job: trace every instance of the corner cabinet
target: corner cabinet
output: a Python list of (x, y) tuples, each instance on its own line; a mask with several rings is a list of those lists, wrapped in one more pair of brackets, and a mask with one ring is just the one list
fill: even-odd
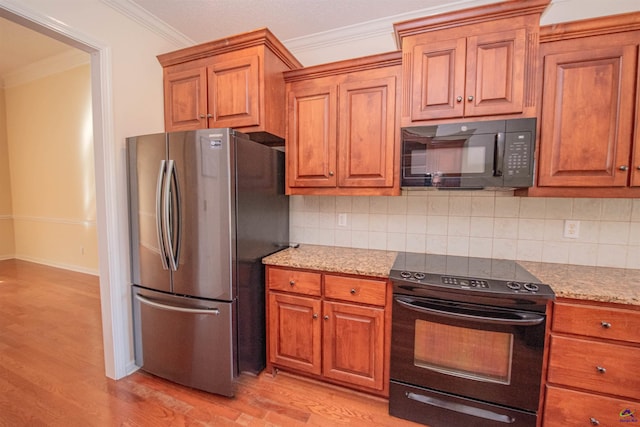
[(157, 56), (163, 68), (165, 124), (166, 131), (192, 130), (202, 128), (231, 127), (247, 133), (256, 133), (259, 138), (268, 138), (273, 135), (281, 139), (285, 137), (285, 100), (283, 72), (302, 66), (266, 28), (222, 39)]
[(567, 426), (614, 426), (637, 419), (640, 406), (640, 378), (636, 374), (640, 357), (640, 309), (634, 306), (567, 299), (559, 299), (554, 303), (543, 417), (544, 427)]
[(548, 6), (549, 0), (535, 0), (498, 3), (395, 24), (395, 29), (403, 54), (403, 72), (402, 125), (406, 126), (438, 119), (457, 119), (465, 117), (508, 115), (516, 114), (529, 117), (535, 115), (535, 76), (540, 14)]
[(390, 317), (388, 281), (384, 279), (359, 276), (339, 275), (331, 273), (267, 266), (267, 369), (279, 369), (286, 370), (381, 396), (388, 396), (388, 376), (390, 329)]
[(285, 73), (288, 125), (286, 142), (287, 162), (287, 194), (374, 195), (399, 195), (399, 128), (397, 124), (397, 106), (399, 101), (400, 69), (401, 57), (399, 52), (385, 54), (300, 69)]
[(638, 50), (640, 46), (640, 12), (544, 27), (541, 32), (540, 67), (542, 86), (539, 141), (538, 172), (535, 187), (528, 191), (529, 195), (568, 197), (640, 197), (640, 112)]

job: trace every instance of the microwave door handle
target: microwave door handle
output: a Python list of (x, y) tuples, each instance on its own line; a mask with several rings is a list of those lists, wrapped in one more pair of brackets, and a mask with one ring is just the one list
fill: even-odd
[[(480, 315), (460, 313), (450, 312), (446, 307), (436, 308), (428, 308), (413, 304), (412, 302), (400, 297), (394, 297), (395, 301), (406, 308), (423, 313), (428, 314), (436, 315), (447, 318), (461, 320), (471, 320), (480, 323), (499, 324), (513, 326), (533, 326), (538, 325), (544, 322), (546, 317), (532, 313), (516, 313), (521, 317), (518, 319), (506, 319), (498, 317), (493, 317), (488, 311), (487, 315)], [(431, 303), (431, 306), (438, 307), (438, 304)]]
[(505, 132), (497, 132), (494, 143), (493, 174), (494, 177), (502, 177), (503, 173), (502, 169), (504, 161), (505, 141)]

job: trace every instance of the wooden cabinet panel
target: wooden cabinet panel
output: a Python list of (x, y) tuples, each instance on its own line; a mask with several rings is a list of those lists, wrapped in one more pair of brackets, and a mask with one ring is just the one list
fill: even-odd
[(387, 285), (386, 281), (338, 276), (325, 274), (325, 286), (324, 295), (328, 298), (363, 304), (369, 304), (383, 306), (386, 304), (386, 289)]
[(286, 144), (287, 158), (287, 194), (362, 195), (396, 195), (400, 193), (399, 178), (397, 111), (399, 94), (400, 64), (401, 57), (398, 52), (385, 54), (317, 66), (285, 73), (287, 88), (288, 127)]
[(212, 116), (209, 120), (209, 127), (213, 128), (220, 127), (235, 127), (254, 126), (260, 124), (260, 109), (259, 104), (260, 92), (259, 59), (257, 55), (248, 56), (221, 61), (217, 61), (207, 68), (208, 80), (208, 100), (209, 110)]
[(339, 161), (338, 178), (338, 187), (392, 187), (394, 182), (395, 143), (396, 89), (396, 76), (389, 76), (384, 78), (367, 80), (358, 78), (357, 81), (348, 81), (339, 85), (339, 134), (338, 157)]
[[(291, 268), (267, 266), (267, 368), (287, 369), (323, 380), (381, 396), (388, 397), (389, 388), (390, 320), (390, 295), (387, 290), (388, 280), (357, 276), (340, 275), (322, 272), (315, 273)], [(319, 289), (324, 284), (322, 295), (312, 297), (302, 293), (314, 289)], [(291, 291), (290, 280), (300, 284), (299, 292)]]
[[(613, 426), (624, 425), (628, 422), (633, 423), (632, 419), (638, 417), (637, 409), (640, 405), (640, 402), (595, 395), (574, 390), (564, 389), (551, 386), (546, 387), (546, 400), (543, 415), (543, 426), (548, 427), (584, 427), (596, 425), (605, 426)], [(634, 411), (636, 411), (635, 417), (631, 418)]]
[[(602, 40), (580, 40), (568, 43), (562, 42), (541, 47), (544, 57), (544, 78), (541, 120), (541, 133), (538, 186), (610, 187), (627, 185), (633, 122), (632, 118), (635, 93), (632, 89), (635, 85), (637, 65), (637, 46), (612, 43), (602, 46)], [(558, 44), (565, 47), (569, 52), (547, 53), (559, 48)]]
[(552, 328), (556, 332), (560, 332), (628, 342), (640, 343), (640, 311), (636, 312), (623, 309), (608, 307), (596, 307), (587, 305), (556, 302), (554, 306), (554, 311)]
[(454, 117), (462, 117), (464, 113), (466, 42), (464, 38), (450, 40), (436, 41), (416, 45), (413, 49), (413, 76), (420, 76), (413, 79), (411, 95), (411, 119), (415, 121)]
[(203, 67), (192, 69), (165, 75), (164, 84), (165, 129), (173, 131), (190, 130), (205, 127), (207, 122), (206, 71)]
[(321, 306), (321, 301), (317, 299), (276, 293), (270, 293), (268, 297), (269, 311), (269, 362), (286, 365), (300, 371), (319, 375), (321, 371), (321, 324), (320, 320)]
[[(296, 59), (268, 29), (264, 28), (162, 54), (157, 57), (163, 68), (165, 95), (165, 131), (192, 130), (206, 128), (231, 127), (252, 135), (254, 140), (280, 146), (285, 135), (285, 115), (286, 103), (283, 72), (302, 67)], [(185, 73), (194, 73), (193, 78), (198, 78), (197, 83), (187, 83)]]
[(335, 187), (337, 183), (336, 169), (337, 119), (336, 107), (337, 103), (337, 89), (335, 85), (318, 82), (303, 82), (294, 84), (288, 92), (289, 127), (287, 145), (287, 161), (288, 187)]
[(518, 115), (522, 117), (531, 117), (536, 115), (535, 105), (537, 89), (536, 69), (538, 50), (539, 17), (548, 5), (548, 0), (533, 0), (525, 2), (504, 2), (401, 22), (394, 24), (396, 34), (401, 43), (403, 55), (401, 126), (410, 126), (433, 120), (456, 119), (465, 117)]
[(631, 398), (640, 399), (640, 377), (631, 373), (637, 370), (640, 359), (640, 348), (593, 341), (583, 339), (552, 335), (550, 343), (551, 352), (548, 369), (548, 382)]
[(329, 302), (324, 302), (323, 361), (323, 373), (325, 377), (378, 390), (383, 390), (384, 350), (384, 309), (380, 308), (376, 309), (349, 304)]
[(296, 270), (277, 268), (269, 268), (267, 274), (267, 289), (289, 292), (306, 295), (317, 296), (321, 296), (321, 274)]
[(526, 30), (522, 28), (514, 30), (472, 36), (467, 39), (467, 59), (465, 116), (475, 116), (519, 113), (523, 111), (524, 94), (526, 43)]

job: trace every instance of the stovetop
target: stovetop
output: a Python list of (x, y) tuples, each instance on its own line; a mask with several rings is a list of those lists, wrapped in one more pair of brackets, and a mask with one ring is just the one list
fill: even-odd
[(546, 299), (553, 298), (554, 293), (550, 286), (542, 283), (533, 275), (515, 261), (511, 260), (469, 257), (401, 252), (397, 257), (390, 273), (390, 278), (396, 286), (401, 285), (414, 287), (437, 288), (441, 291), (451, 290), (458, 293), (463, 291), (485, 296), (493, 294), (503, 296), (507, 295)]

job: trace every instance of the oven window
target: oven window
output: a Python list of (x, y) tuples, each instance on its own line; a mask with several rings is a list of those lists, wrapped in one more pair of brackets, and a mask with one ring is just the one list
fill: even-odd
[(485, 146), (456, 146), (453, 144), (433, 146), (422, 150), (414, 150), (411, 154), (410, 172), (412, 176), (422, 176), (426, 174), (441, 174), (445, 175), (458, 174), (484, 174), (486, 171), (487, 155)]
[(479, 330), (454, 326), (421, 320), (416, 320), (415, 327), (415, 337), (414, 362), (415, 366), (465, 378), (503, 384), (510, 384), (511, 378), (511, 364), (513, 348), (513, 335), (508, 333)]

